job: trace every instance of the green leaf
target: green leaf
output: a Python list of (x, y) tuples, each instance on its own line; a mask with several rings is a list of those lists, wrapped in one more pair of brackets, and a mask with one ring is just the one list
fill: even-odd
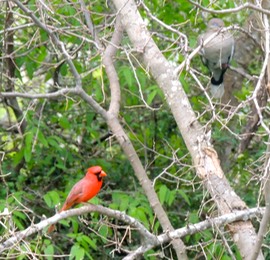
[(70, 124), (67, 118), (65, 117), (61, 117), (59, 120), (59, 125), (64, 129), (69, 129), (70, 128)]
[(26, 218), (25, 214), (19, 211), (13, 211), (14, 216), (16, 216), (21, 219), (23, 220), (27, 219)]
[(99, 67), (95, 70), (94, 70), (92, 74), (94, 79), (100, 79), (101, 80), (103, 76), (102, 73), (102, 67)]
[(29, 58), (27, 61), (27, 66), (25, 67), (27, 72), (28, 77), (31, 79), (33, 78), (33, 75), (35, 71), (35, 67), (36, 67), (34, 62), (32, 62)]
[(84, 259), (85, 251), (82, 247), (79, 246), (81, 245), (76, 244), (74, 245), (73, 245), (70, 252), (71, 254), (69, 258), (71, 260), (73, 259), (78, 260), (82, 260)]
[(48, 139), (48, 143), (53, 147), (59, 148), (59, 145), (57, 141), (56, 141), (54, 136), (50, 136)]
[(50, 191), (44, 195), (43, 198), (46, 203), (48, 206), (49, 207), (51, 208), (58, 204), (60, 201), (60, 199), (58, 193), (55, 191)]
[(133, 216), (137, 218), (142, 222), (143, 222), (147, 229), (148, 227), (149, 229), (149, 222), (146, 214), (145, 213), (144, 208), (140, 207), (139, 206), (136, 210), (136, 216)]
[(97, 250), (97, 241), (94, 239), (90, 239), (88, 236), (84, 235), (82, 237), (83, 241), (84, 241), (89, 245), (91, 245), (89, 246), (95, 250)]
[(25, 161), (28, 162), (31, 160), (32, 154), (32, 144), (34, 136), (34, 132), (32, 129), (32, 131), (27, 133), (25, 137), (25, 141), (24, 154)]
[(49, 176), (55, 171), (56, 167), (53, 166), (50, 170), (47, 171), (47, 176)]
[(130, 200), (129, 196), (123, 193), (113, 193), (112, 197), (112, 201), (117, 205), (118, 205), (118, 208), (117, 209), (121, 210), (119, 211), (124, 211), (128, 209), (129, 208)]
[(18, 218), (14, 215), (13, 214), (12, 219), (15, 224), (20, 230), (24, 230), (25, 227), (24, 226), (23, 221), (19, 218)]
[(103, 225), (99, 228), (98, 232), (99, 230), (99, 234), (103, 237), (101, 237), (104, 243), (107, 241), (106, 239), (108, 235), (108, 226), (107, 225)]
[(48, 245), (44, 250), (45, 255), (46, 253), (46, 260), (53, 260), (54, 250), (54, 249), (53, 245)]
[(124, 67), (120, 69), (122, 70), (120, 71), (124, 77), (124, 80), (127, 85), (133, 90), (135, 90), (134, 85), (133, 87), (134, 83), (134, 77), (132, 72), (130, 68), (128, 67)]
[(159, 190), (158, 195), (159, 195), (160, 203), (163, 205), (166, 200), (166, 196), (168, 191), (168, 188), (164, 185), (162, 185)]
[(167, 202), (170, 207), (174, 201), (176, 196), (177, 190), (170, 191), (169, 189), (168, 195)]
[(184, 191), (180, 189), (180, 190), (177, 191), (182, 197), (189, 206), (191, 205), (191, 203), (189, 199), (189, 198)]
[(43, 144), (47, 149), (48, 145), (47, 139), (46, 139), (41, 131), (39, 131), (38, 134), (38, 141), (42, 144)]
[(158, 91), (157, 90), (153, 90), (148, 96), (147, 98), (147, 102), (150, 106), (152, 102), (156, 95), (157, 95)]

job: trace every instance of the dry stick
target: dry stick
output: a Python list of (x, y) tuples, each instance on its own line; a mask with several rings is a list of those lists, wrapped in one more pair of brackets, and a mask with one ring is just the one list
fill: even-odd
[(245, 3), (237, 7), (228, 9), (218, 10), (209, 9), (205, 7), (194, 1), (190, 0), (188, 0), (189, 2), (202, 10), (206, 12), (212, 13), (215, 14), (222, 14), (229, 13), (229, 14), (233, 13), (238, 12), (244, 9), (251, 9), (255, 10), (264, 14), (270, 15), (270, 11), (266, 9), (264, 9), (251, 3)]

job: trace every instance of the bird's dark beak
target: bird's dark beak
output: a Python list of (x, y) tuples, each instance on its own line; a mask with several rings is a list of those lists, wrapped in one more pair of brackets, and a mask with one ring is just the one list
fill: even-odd
[(99, 176), (102, 177), (104, 177), (108, 175), (102, 170)]

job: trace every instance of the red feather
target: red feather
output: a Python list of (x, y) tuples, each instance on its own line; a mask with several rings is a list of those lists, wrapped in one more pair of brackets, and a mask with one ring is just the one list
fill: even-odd
[[(97, 195), (97, 194), (100, 190), (102, 186), (103, 181), (103, 177), (107, 176), (107, 175), (102, 169), (100, 166), (93, 166), (88, 169), (86, 174), (85, 177), (75, 184), (71, 190), (63, 206), (59, 212), (59, 213), (63, 211), (67, 210), (76, 205), (83, 202), (86, 202), (92, 198)], [(55, 228), (55, 225), (51, 225), (48, 230), (48, 233), (52, 232)]]

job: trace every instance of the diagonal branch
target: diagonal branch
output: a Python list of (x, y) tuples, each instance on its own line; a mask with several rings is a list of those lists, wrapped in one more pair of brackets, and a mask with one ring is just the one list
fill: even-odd
[(185, 227), (157, 236), (155, 241), (151, 244), (145, 244), (141, 246), (132, 252), (123, 259), (128, 260), (136, 259), (145, 253), (149, 250), (155, 247), (169, 242), (176, 238), (182, 238), (188, 235), (192, 235), (205, 230), (210, 229), (217, 229), (218, 227), (225, 226), (231, 223), (239, 221), (246, 221), (250, 219), (256, 218), (264, 213), (264, 209), (260, 208), (255, 208), (236, 212), (227, 214), (222, 216), (210, 219), (210, 218), (206, 220), (199, 223), (189, 225)]
[[(235, 192), (230, 185), (221, 168), (217, 153), (210, 144), (208, 136), (205, 133), (204, 127), (199, 123), (188, 99), (178, 79), (178, 75), (175, 72), (175, 66), (166, 59), (153, 40), (137, 8), (136, 3), (132, 0), (113, 0), (114, 3), (119, 13), (123, 25), (134, 47), (141, 53), (144, 63), (163, 92), (187, 147), (193, 160), (194, 165), (196, 168), (197, 174), (202, 180), (205, 186), (211, 195), (220, 213), (224, 214), (232, 212), (238, 209), (242, 209), (247, 208), (245, 204)], [(257, 236), (251, 222), (240, 222), (234, 224), (229, 227), (233, 238), (243, 257), (247, 257), (251, 253), (254, 246), (252, 241)]]
[[(132, 144), (128, 136), (125, 132), (119, 121), (118, 117), (120, 101), (120, 84), (118, 78), (117, 73), (114, 66), (113, 59), (119, 44), (122, 36), (123, 30), (122, 26), (120, 22), (120, 16), (118, 16), (116, 20), (116, 24), (114, 33), (111, 42), (107, 47), (103, 56), (103, 63), (109, 79), (110, 84), (111, 96), (111, 100), (110, 107), (108, 113), (108, 120), (107, 122), (112, 131), (122, 148), (129, 160), (140, 183), (164, 231), (173, 230), (173, 227), (166, 213), (161, 204), (155, 191), (151, 181), (148, 177), (146, 172)], [(183, 242), (179, 239), (175, 239), (172, 243), (179, 258), (186, 259), (186, 255)]]
[[(56, 34), (51, 30), (35, 16), (33, 12), (29, 9), (20, 1), (16, 0), (12, 0), (16, 5), (32, 19), (35, 24), (46, 32), (47, 32), (49, 36), (50, 36), (53, 42), (61, 52), (69, 66), (72, 74), (75, 78), (76, 86), (71, 92), (72, 92), (78, 95), (86, 101), (96, 112), (100, 114), (106, 119), (107, 117), (106, 110), (105, 110), (90, 96), (83, 90), (82, 85), (82, 81), (80, 75), (77, 70), (75, 66), (62, 41), (60, 41)], [(66, 90), (64, 90), (64, 92), (69, 92)], [(56, 92), (58, 96), (59, 94), (61, 94)], [(36, 96), (39, 98), (42, 96)], [(4, 96), (3, 93), (2, 96)], [(53, 94), (55, 93), (50, 93)]]
[(60, 41), (56, 34), (51, 30), (35, 16), (35, 14), (29, 9), (20, 1), (16, 0), (10, 0), (12, 1), (25, 13), (31, 18), (36, 25), (45, 31), (49, 35), (52, 40), (52, 42), (56, 45), (59, 50), (61, 50), (61, 54), (65, 57), (66, 62), (67, 62), (74, 77), (76, 82), (76, 87), (81, 88), (82, 88), (82, 83), (81, 78), (73, 62), (71, 57), (68, 53), (62, 41)]

